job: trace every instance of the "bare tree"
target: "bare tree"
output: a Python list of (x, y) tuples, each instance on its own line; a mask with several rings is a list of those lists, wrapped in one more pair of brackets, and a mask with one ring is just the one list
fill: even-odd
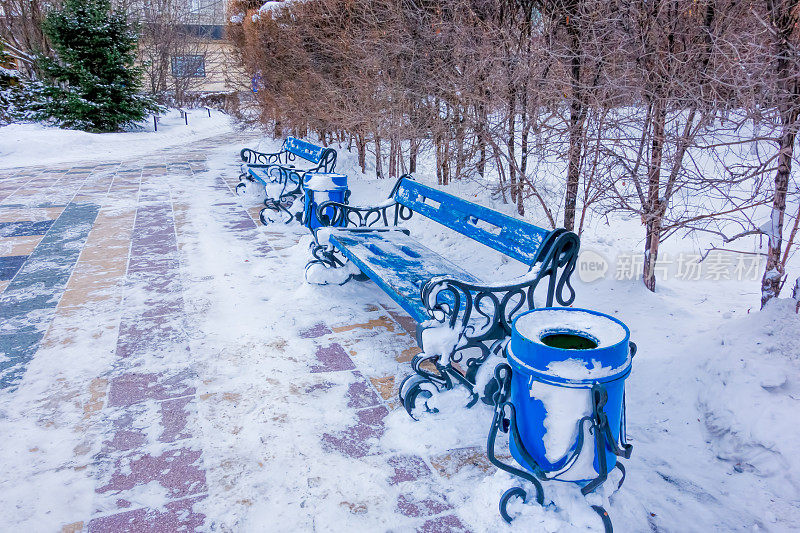
[(60, 5), (60, 0), (0, 0), (0, 39), (4, 43), (7, 53), (22, 66), (24, 74), (30, 77), (35, 74), (34, 54), (39, 53), (50, 54), (50, 46), (42, 30), (42, 24), (48, 12)]
[(771, 91), (780, 120), (780, 135), (778, 143), (777, 165), (774, 180), (771, 211), (767, 233), (768, 239), (767, 263), (762, 282), (762, 292), (761, 303), (762, 307), (771, 299), (778, 296), (785, 281), (785, 257), (796, 233), (797, 217), (795, 219), (795, 228), (788, 243), (784, 243), (783, 230), (794, 150), (800, 113), (800, 52), (798, 48), (800, 4), (797, 0), (765, 0), (765, 11), (763, 21), (768, 29), (769, 41), (773, 59), (770, 63), (772, 67)]
[(140, 59), (145, 69), (148, 91), (162, 99), (171, 99), (178, 105), (185, 105), (186, 95), (201, 86), (204, 75), (205, 61), (209, 48), (208, 44), (213, 28), (207, 23), (202, 5), (191, 0), (129, 0), (128, 10), (132, 19), (138, 23), (140, 34)]

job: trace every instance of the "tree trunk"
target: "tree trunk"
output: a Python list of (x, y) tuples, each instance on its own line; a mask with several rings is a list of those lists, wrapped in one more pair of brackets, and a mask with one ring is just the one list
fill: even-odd
[(516, 204), (517, 198), (517, 186), (516, 165), (515, 142), (516, 96), (512, 87), (509, 92), (508, 140), (507, 138), (509, 157), (509, 168), (508, 177), (510, 189), (510, 197), (512, 202)]
[[(800, 83), (796, 78), (791, 61), (791, 52), (787, 39), (779, 37), (777, 44), (777, 59), (775, 67), (776, 83), (783, 98), (780, 111), (782, 128), (779, 144), (778, 166), (775, 177), (768, 243), (767, 262), (762, 280), (761, 309), (771, 299), (779, 296), (782, 287), (785, 265), (781, 259), (783, 243), (783, 229), (786, 201), (791, 171), (792, 159), (797, 129), (798, 115), (800, 111)], [(779, 29), (781, 36), (792, 33), (791, 18), (782, 16), (777, 7), (773, 7), (773, 23), (780, 21), (784, 24), (773, 24)]]
[(525, 178), (527, 174), (528, 148), (528, 142), (530, 127), (530, 117), (527, 111), (527, 82), (523, 86), (523, 92), (521, 106), (522, 131), (521, 136), (521, 150), (520, 173), (518, 181), (519, 184), (517, 194), (517, 213), (523, 217), (525, 213), (524, 200), (525, 195), (523, 194), (525, 183)]
[(655, 268), (657, 260), (662, 226), (662, 220), (665, 208), (661, 200), (661, 193), (660, 184), (665, 130), (666, 112), (664, 100), (660, 98), (654, 103), (655, 107), (653, 115), (653, 132), (651, 150), (650, 165), (648, 171), (648, 200), (644, 215), (645, 219), (646, 233), (643, 270), (643, 283), (650, 291), (655, 292), (656, 283), (655, 274)]
[(412, 138), (410, 142), (410, 148), (409, 173), (412, 174), (416, 173), (417, 159), (419, 142), (416, 138)]
[(398, 159), (398, 145), (396, 133), (391, 135), (390, 140), (389, 168), (389, 178), (394, 179), (397, 177)]
[(383, 179), (382, 157), (381, 148), (381, 141), (380, 137), (376, 131), (375, 138), (375, 169), (376, 175), (378, 179)]
[(574, 228), (577, 197), (579, 185), (581, 157), (582, 157), (583, 125), (585, 113), (583, 102), (583, 97), (580, 84), (581, 78), (582, 62), (580, 36), (577, 30), (571, 26), (567, 26), (570, 35), (571, 59), (571, 67), (570, 72), (572, 91), (571, 98), (568, 161), (568, 168), (565, 198), (564, 227), (571, 232)]
[(356, 134), (356, 142), (358, 157), (358, 163), (361, 169), (362, 173), (366, 173), (366, 140), (364, 136), (360, 134)]
[(477, 138), (479, 158), (477, 164), (477, 170), (480, 176), (484, 178), (487, 153), (486, 148), (486, 115), (485, 104), (481, 103), (477, 107), (476, 111), (478, 124), (477, 125)]

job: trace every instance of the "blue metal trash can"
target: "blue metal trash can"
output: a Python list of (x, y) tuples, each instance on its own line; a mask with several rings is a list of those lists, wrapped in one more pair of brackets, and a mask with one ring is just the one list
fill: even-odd
[[(612, 438), (618, 443), (624, 440), (623, 412), (624, 383), (631, 370), (630, 331), (616, 318), (590, 310), (571, 308), (541, 308), (522, 314), (513, 323), (511, 340), (507, 349), (507, 360), (512, 369), (510, 399), (516, 410), (517, 426), (523, 446), (542, 471), (559, 473), (553, 479), (574, 482), (589, 482), (601, 472), (595, 439), (602, 437), (585, 430), (583, 443), (578, 442), (584, 418), (593, 415), (593, 387), (600, 384), (607, 393), (607, 403), (603, 406)], [(514, 458), (529, 471), (534, 472), (534, 465), (529, 465), (511, 438), (510, 450)], [(608, 471), (616, 465), (617, 457), (607, 442), (603, 439)]]
[[(331, 173), (309, 173), (305, 174), (303, 178), (304, 204), (302, 223), (309, 228), (313, 230), (323, 226), (317, 215), (317, 206), (327, 201), (346, 203), (349, 193), (346, 175)], [(327, 210), (326, 215), (332, 216), (333, 208)], [(342, 220), (337, 225), (343, 226), (346, 221)]]

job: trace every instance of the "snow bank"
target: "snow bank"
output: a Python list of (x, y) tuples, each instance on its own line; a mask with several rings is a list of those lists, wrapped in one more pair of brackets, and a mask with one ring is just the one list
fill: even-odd
[(800, 318), (795, 312), (793, 299), (774, 300), (760, 313), (726, 324), (708, 337), (706, 342), (698, 345), (697, 353), (701, 356), (698, 408), (712, 447), (718, 458), (729, 463), (735, 472), (749, 472), (760, 477), (774, 477), (778, 487), (794, 492), (800, 490), (800, 427), (795, 414), (800, 406), (800, 390), (797, 378), (800, 374)]
[(133, 131), (99, 134), (35, 124), (11, 124), (0, 128), (0, 168), (47, 165), (85, 161), (116, 161), (128, 159), (194, 140), (198, 140), (232, 131), (232, 119), (220, 112), (213, 111), (209, 118), (205, 110), (190, 111), (188, 127), (177, 110), (172, 110), (161, 117), (157, 132), (154, 131), (152, 116), (144, 121)]

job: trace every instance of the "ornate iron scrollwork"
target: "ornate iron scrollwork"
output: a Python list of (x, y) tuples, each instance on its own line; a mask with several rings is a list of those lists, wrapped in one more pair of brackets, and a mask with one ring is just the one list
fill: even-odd
[(241, 160), (247, 164), (261, 164), (265, 165), (270, 164), (283, 164), (287, 162), (281, 158), (288, 152), (282, 151), (275, 153), (264, 153), (253, 150), (249, 148), (245, 148), (240, 151)]
[(394, 198), (403, 178), (414, 179), (409, 175), (402, 175), (395, 184), (387, 199), (384, 203), (374, 206), (358, 207), (332, 201), (322, 202), (317, 208), (317, 217), (325, 226), (344, 227), (383, 227), (396, 226), (405, 221), (409, 220), (414, 213), (411, 209), (396, 202)]
[[(452, 277), (441, 276), (433, 278), (422, 286), (421, 297), (431, 321), (462, 332), (454, 349), (446, 358), (449, 362), (446, 368), (441, 368), (448, 374), (459, 374), (472, 390), (477, 372), (483, 362), (493, 353), (498, 353), (510, 338), (513, 319), (521, 313), (535, 308), (534, 294), (541, 281), (547, 277), (547, 288), (546, 307), (552, 306), (556, 302), (564, 307), (574, 302), (575, 292), (569, 279), (576, 266), (579, 240), (575, 233), (559, 230), (551, 233), (543, 244), (538, 256), (527, 275), (521, 277), (516, 283), (483, 285), (462, 281)], [(463, 364), (466, 368), (463, 374), (453, 369), (452, 363)], [(420, 333), (418, 340), (424, 350)], [(483, 391), (471, 391), (478, 394)]]

